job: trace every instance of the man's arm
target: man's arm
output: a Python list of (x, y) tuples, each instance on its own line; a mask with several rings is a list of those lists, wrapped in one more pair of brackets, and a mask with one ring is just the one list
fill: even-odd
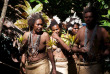
[(102, 32), (103, 35), (101, 36), (103, 36), (104, 44), (106, 48), (103, 54), (105, 56), (110, 54), (110, 36), (108, 32), (103, 28), (102, 29), (103, 34)]
[(21, 73), (25, 73), (25, 65), (26, 57), (25, 52), (27, 48), (27, 46), (28, 40), (27, 40), (29, 32), (28, 34), (28, 32), (24, 34), (23, 37), (22, 45), (20, 49), (21, 58), (20, 67), (20, 71)]
[[(54, 58), (53, 53), (51, 48), (47, 45), (46, 45), (47, 51), (50, 61), (52, 65), (52, 74), (56, 74), (56, 68)], [(48, 33), (44, 33), (46, 34), (45, 39), (46, 37), (46, 44), (49, 44), (48, 43), (50, 39)]]
[(28, 40), (29, 32), (26, 32), (25, 34), (24, 32), (22, 44), (20, 49), (20, 53), (23, 54), (27, 48)]
[(76, 35), (75, 40), (75, 42), (71, 50), (72, 50), (72, 52), (78, 53), (82, 53), (89, 52), (85, 49), (84, 45), (83, 47), (79, 47), (80, 45), (80, 35), (82, 30), (79, 30)]

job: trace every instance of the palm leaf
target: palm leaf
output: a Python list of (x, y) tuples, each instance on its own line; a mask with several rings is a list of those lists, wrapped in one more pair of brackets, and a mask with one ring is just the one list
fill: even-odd
[(41, 12), (43, 8), (43, 4), (39, 3), (41, 4), (36, 5), (32, 10), (31, 12), (36, 13), (37, 12)]
[(69, 34), (63, 34), (62, 33), (61, 38), (69, 47), (70, 43), (70, 39), (68, 38)]
[(16, 7), (20, 7), (21, 8), (29, 15), (32, 11), (32, 8), (30, 11), (26, 6), (22, 5), (16, 5)]
[(31, 7), (29, 2), (25, 0), (24, 1), (27, 8), (28, 15), (32, 13), (32, 7)]
[(42, 13), (42, 18), (43, 16), (45, 23), (47, 24), (47, 28), (50, 24), (49, 20), (50, 18), (44, 13)]
[(56, 45), (56, 42), (54, 40), (50, 39), (50, 41), (46, 44), (50, 47), (53, 47), (51, 46)]
[[(19, 5), (16, 5), (16, 7), (19, 7), (22, 8), (29, 15), (32, 13), (32, 7), (30, 5), (28, 1), (24, 0), (25, 3), (25, 5), (21, 5), (19, 4)], [(26, 6), (25, 5), (26, 5)]]
[(21, 15), (27, 18), (28, 16), (29, 15), (25, 12), (24, 11)]
[(23, 38), (22, 34), (19, 38), (17, 38), (20, 43), (22, 44)]
[(28, 27), (27, 20), (23, 19), (21, 19), (17, 20), (14, 24), (15, 25), (19, 28), (21, 29), (26, 28)]

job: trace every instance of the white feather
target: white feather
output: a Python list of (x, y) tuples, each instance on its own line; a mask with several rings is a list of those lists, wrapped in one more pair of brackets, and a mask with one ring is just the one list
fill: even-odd
[(61, 23), (60, 18), (59, 20), (59, 16), (58, 18), (56, 14), (54, 17), (53, 15), (53, 19), (55, 19), (58, 24)]

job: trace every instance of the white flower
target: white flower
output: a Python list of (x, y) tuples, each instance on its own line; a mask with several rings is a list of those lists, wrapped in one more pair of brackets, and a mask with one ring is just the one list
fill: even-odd
[(73, 16), (70, 18), (76, 18), (76, 11)]
[(70, 17), (68, 17), (65, 21), (65, 22), (69, 22), (70, 21)]
[(58, 18), (56, 14), (54, 17), (53, 15), (53, 19), (55, 19), (58, 24), (61, 23), (60, 18), (59, 20), (59, 16)]
[(69, 26), (68, 31), (72, 31), (72, 29), (74, 28), (70, 27)]
[(66, 24), (65, 20), (63, 23)]
[(79, 23), (79, 20), (77, 19), (75, 19), (75, 23)]
[(74, 20), (73, 20), (74, 21), (70, 22), (73, 26), (75, 22)]
[(82, 22), (80, 18), (79, 23), (81, 26), (82, 24)]

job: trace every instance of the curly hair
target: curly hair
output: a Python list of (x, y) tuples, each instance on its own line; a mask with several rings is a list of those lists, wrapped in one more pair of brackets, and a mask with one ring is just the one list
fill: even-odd
[(41, 19), (43, 22), (44, 25), (45, 23), (44, 19), (41, 14), (42, 13), (35, 13), (31, 15), (27, 18), (28, 20), (28, 24), (30, 28), (31, 31), (33, 28), (33, 26), (35, 22), (37, 19)]
[(98, 18), (98, 13), (95, 7), (92, 6), (85, 8), (83, 12), (83, 18), (87, 12), (92, 12), (94, 18)]

